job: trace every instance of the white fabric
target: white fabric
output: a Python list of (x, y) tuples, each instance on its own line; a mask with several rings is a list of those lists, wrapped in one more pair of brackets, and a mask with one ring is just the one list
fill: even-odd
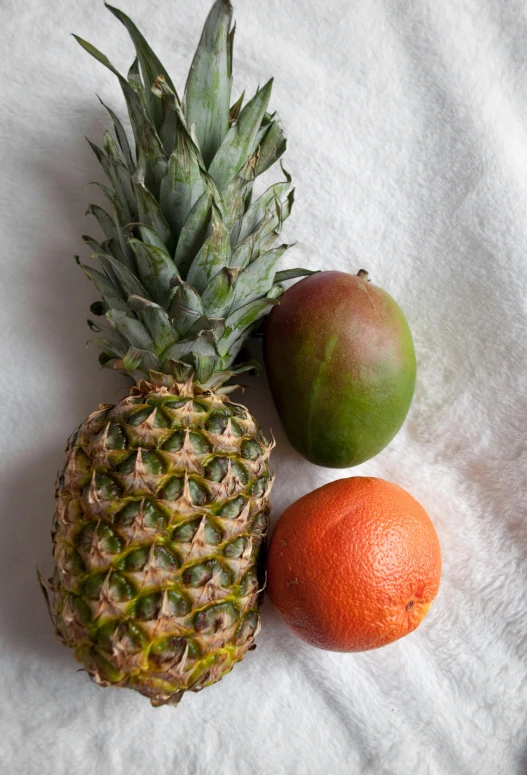
[[(123, 103), (115, 79), (78, 47), (68, 33), (73, 30), (97, 45), (123, 70), (133, 59), (125, 29), (96, 0), (3, 0), (0, 4), (2, 189), (1, 193), (2, 467), (0, 769), (3, 775), (115, 774), (242, 775), (386, 775), (520, 775), (526, 768), (527, 531), (525, 498), (527, 402), (524, 372), (527, 359), (527, 85), (526, 81), (527, 17), (522, 0), (301, 0), (240, 0), (236, 8), (235, 96), (276, 75), (272, 105), (282, 115), (290, 142), (285, 164), (297, 184), (297, 202), (286, 228), (286, 239), (299, 241), (285, 264), (355, 271), (362, 267), (402, 305), (414, 333), (419, 366), (416, 397), (404, 429), (381, 455), (351, 472), (326, 470), (308, 464), (292, 451), (279, 426), (264, 380), (248, 380), (244, 401), (277, 439), (273, 521), (297, 496), (348, 473), (381, 476), (404, 486), (425, 506), (438, 529), (445, 561), (441, 591), (421, 629), (394, 645), (358, 656), (328, 653), (305, 646), (289, 632), (266, 601), (257, 650), (220, 683), (202, 693), (185, 697), (179, 709), (154, 709), (137, 693), (96, 688), (54, 637), (35, 574), (35, 564), (49, 569), (53, 482), (67, 434), (99, 403), (113, 400), (121, 379), (98, 369), (94, 349), (85, 349), (87, 307), (96, 295), (70, 256), (82, 250), (81, 233), (97, 234), (96, 226), (82, 214), (98, 193), (84, 186), (101, 175), (83, 134), (97, 141), (109, 121), (94, 92), (123, 115)], [(181, 86), (210, 3), (206, 0), (122, 0), (121, 7), (133, 16)]]

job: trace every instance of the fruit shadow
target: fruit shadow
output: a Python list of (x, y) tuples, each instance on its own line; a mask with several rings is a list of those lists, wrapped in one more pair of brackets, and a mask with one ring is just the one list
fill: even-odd
[[(15, 465), (6, 471), (11, 486), (4, 493), (4, 504), (5, 524), (9, 526), (0, 542), (0, 565), (2, 569), (3, 587), (7, 592), (0, 598), (0, 617), (3, 637), (18, 659), (27, 658), (34, 661), (36, 652), (47, 664), (56, 660), (65, 664), (72, 658), (60, 645), (55, 636), (45, 600), (37, 576), (37, 567), (46, 579), (52, 572), (50, 531), (54, 506), (53, 491), (57, 465), (62, 455), (64, 444), (58, 441), (55, 445), (41, 448), (28, 457), (23, 466)], [(28, 472), (32, 483), (28, 487)]]
[[(289, 505), (308, 492), (323, 483), (320, 479), (323, 469), (310, 463), (294, 450), (286, 436), (273, 401), (267, 379), (262, 365), (262, 373), (258, 376), (247, 376), (243, 373), (237, 381), (246, 389), (233, 394), (232, 400), (247, 407), (258, 422), (265, 436), (269, 441), (274, 440), (275, 446), (271, 456), (271, 469), (275, 479), (271, 495), (271, 526), (270, 535), (280, 515)], [(247, 357), (253, 358), (263, 365), (261, 340), (254, 340), (249, 344)]]
[(44, 362), (46, 367), (41, 369), (41, 391), (53, 397), (44, 396), (45, 412), (40, 407), (30, 428), (26, 417), (21, 419), (28, 432), (15, 462), (3, 461), (4, 532), (0, 537), (0, 577), (6, 592), (0, 599), (0, 618), (3, 636), (19, 656), (25, 652), (31, 660), (37, 651), (46, 661), (55, 659), (70, 664), (71, 656), (55, 639), (44, 598), (37, 579), (37, 565), (49, 577), (52, 568), (50, 531), (54, 506), (54, 484), (57, 471), (62, 464), (66, 440), (78, 423), (102, 402), (115, 400), (115, 393), (123, 383), (123, 378), (99, 368), (96, 352), (85, 345), (90, 333), (86, 323), (90, 304), (96, 297), (88, 282), (74, 262), (73, 255), (80, 252), (86, 261), (88, 256), (81, 239), (83, 233), (97, 234), (96, 228), (84, 215), (90, 201), (102, 201), (93, 187), (85, 188), (87, 181), (101, 179), (96, 160), (83, 137), (85, 131), (90, 138), (99, 139), (107, 122), (104, 115), (72, 110), (77, 118), (69, 125), (67, 145), (40, 146), (33, 158), (23, 160), (24, 165), (29, 165), (31, 180), (42, 201), (46, 220), (45, 236), (53, 232), (53, 240), (47, 240), (35, 232), (29, 246), (30, 254), (23, 277), (25, 297), (24, 322), (31, 342), (40, 348), (39, 365)]

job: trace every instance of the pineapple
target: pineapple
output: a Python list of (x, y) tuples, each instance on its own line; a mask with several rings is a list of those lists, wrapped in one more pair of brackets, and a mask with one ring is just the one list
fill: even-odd
[(177, 704), (186, 690), (198, 691), (222, 678), (252, 647), (258, 628), (262, 585), (261, 562), (269, 511), (271, 447), (247, 409), (230, 400), (232, 376), (255, 367), (254, 362), (237, 362), (242, 348), (283, 292), (282, 281), (305, 274), (304, 270), (275, 271), (287, 245), (274, 245), (294, 202), (289, 174), (252, 200), (254, 181), (283, 155), (286, 143), (278, 115), (267, 111), (271, 90), (270, 81), (243, 107), (243, 95), (231, 106), (233, 28), (230, 1), (217, 0), (208, 16), (181, 101), (167, 72), (133, 22), (117, 8), (106, 6), (125, 25), (138, 55), (125, 78), (97, 48), (77, 37), (82, 47), (117, 76), (125, 98), (134, 139), (133, 145), (114, 111), (109, 110), (115, 133), (105, 132), (102, 148), (90, 142), (109, 183), (99, 185), (112, 206), (112, 214), (93, 204), (89, 209), (103, 231), (104, 241), (83, 237), (100, 266), (80, 265), (102, 296), (90, 309), (99, 322), (89, 321), (102, 366), (118, 369), (132, 380), (129, 394), (117, 405), (102, 404), (70, 437), (64, 469), (58, 477), (53, 531), (54, 575), (43, 585), (57, 634), (100, 686), (130, 687), (149, 697), (152, 705)]

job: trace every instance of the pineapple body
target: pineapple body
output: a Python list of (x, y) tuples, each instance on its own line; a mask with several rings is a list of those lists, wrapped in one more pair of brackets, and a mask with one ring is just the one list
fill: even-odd
[(244, 347), (284, 292), (283, 282), (309, 273), (301, 269), (276, 270), (288, 244), (275, 245), (295, 200), (290, 174), (258, 192), (258, 178), (282, 158), (287, 143), (278, 114), (269, 112), (271, 80), (244, 104), (244, 95), (231, 102), (234, 28), (230, 0), (216, 0), (207, 18), (182, 95), (134, 22), (118, 8), (106, 6), (128, 31), (137, 55), (125, 76), (94, 45), (77, 37), (81, 47), (118, 78), (127, 108), (131, 136), (110, 107), (113, 132), (105, 131), (102, 146), (90, 143), (107, 180), (98, 184), (108, 201), (110, 211), (94, 203), (88, 208), (103, 236), (82, 236), (91, 253), (88, 264), (76, 259), (98, 292), (88, 321), (101, 366), (118, 370), (130, 380), (131, 394), (116, 406), (103, 405), (81, 425), (69, 441), (65, 468), (59, 478), (53, 532), (55, 571), (49, 583), (42, 582), (57, 632), (98, 684), (133, 688), (150, 697), (153, 704), (176, 703), (187, 689), (196, 691), (222, 678), (250, 647), (258, 628), (262, 581), (258, 579), (258, 566), (268, 518), (270, 448), (247, 410), (226, 398), (235, 388), (230, 378), (255, 367), (255, 361), (242, 362)]
[(262, 583), (257, 566), (268, 524), (270, 486), (269, 457), (270, 448), (247, 409), (211, 392), (195, 394), (192, 386), (178, 385), (172, 388), (137, 389), (116, 406), (102, 405), (74, 433), (69, 442), (65, 467), (58, 480), (53, 536), (56, 570), (49, 587), (50, 606), (58, 634), (98, 684), (134, 688), (150, 698), (153, 704), (176, 704), (186, 690), (198, 691), (224, 676), (251, 646), (259, 627), (259, 605)]

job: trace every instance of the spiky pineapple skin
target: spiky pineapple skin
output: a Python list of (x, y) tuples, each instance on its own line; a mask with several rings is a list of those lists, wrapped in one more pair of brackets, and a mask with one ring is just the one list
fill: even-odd
[(163, 387), (137, 388), (117, 405), (103, 405), (82, 423), (69, 441), (65, 466), (57, 481), (57, 502), (53, 530), (55, 572), (48, 585), (49, 606), (58, 634), (98, 684), (132, 688), (149, 697), (153, 705), (177, 704), (186, 690), (197, 691), (215, 682), (231, 670), (251, 646), (259, 627), (259, 610), (262, 581), (259, 569), (268, 524), (269, 498), (272, 481), (269, 466), (270, 448), (254, 419), (245, 408), (211, 392), (197, 393), (188, 386), (176, 385), (170, 389)]

